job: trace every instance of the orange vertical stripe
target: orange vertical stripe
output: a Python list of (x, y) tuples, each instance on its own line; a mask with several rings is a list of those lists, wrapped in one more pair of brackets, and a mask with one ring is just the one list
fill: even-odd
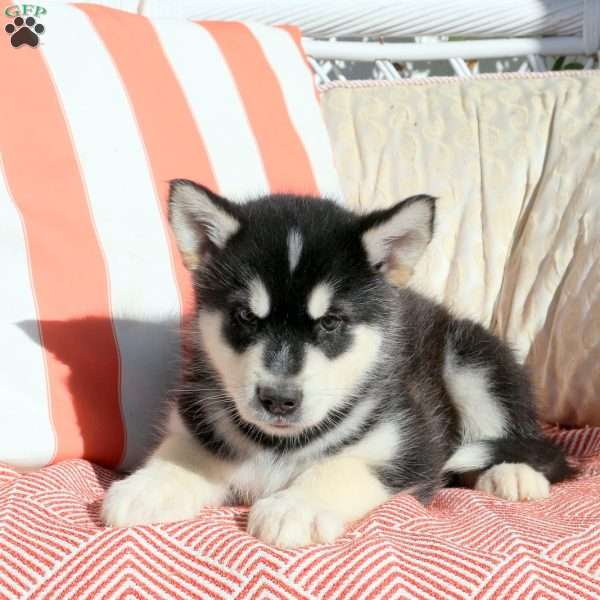
[(0, 62), (4, 67), (0, 97), (0, 135), (2, 156), (15, 203), (25, 225), (32, 276), (47, 367), (52, 418), (57, 437), (55, 460), (84, 456), (95, 462), (110, 466), (118, 464), (124, 448), (124, 433), (119, 404), (119, 357), (110, 315), (109, 292), (105, 266), (97, 240), (73, 146), (55, 89), (39, 48), (25, 46), (15, 49), (7, 42), (0, 45)]
[(216, 41), (232, 73), (244, 105), (261, 154), (270, 187), (272, 192), (291, 192), (318, 195), (318, 189), (305, 148), (290, 119), (280, 85), (259, 44), (249, 29), (241, 23), (233, 22), (201, 22), (200, 25), (210, 32)]
[(155, 184), (161, 203), (161, 211), (168, 234), (177, 282), (180, 290), (184, 314), (188, 314), (193, 305), (191, 279), (182, 262), (168, 220), (167, 212), (168, 180), (176, 178), (187, 178), (199, 182), (216, 191), (217, 185), (205, 147), (181, 88), (163, 51), (156, 33), (149, 20), (139, 16), (95, 5), (78, 5), (79, 9), (86, 13), (104, 42), (121, 76), (132, 104), (147, 152)]

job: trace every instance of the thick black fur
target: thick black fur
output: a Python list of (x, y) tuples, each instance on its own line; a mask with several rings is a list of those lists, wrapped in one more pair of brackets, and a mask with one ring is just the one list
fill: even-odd
[[(570, 476), (573, 472), (560, 449), (542, 436), (537, 420), (531, 382), (507, 345), (473, 321), (454, 318), (447, 309), (408, 289), (399, 289), (388, 283), (379, 266), (370, 264), (360, 236), (372, 226), (387, 219), (399, 206), (360, 217), (327, 200), (293, 196), (269, 196), (240, 206), (197, 187), (240, 222), (240, 228), (221, 250), (204, 241), (204, 265), (193, 273), (197, 310), (221, 311), (226, 317), (222, 333), (228, 344), (240, 353), (259, 338), (266, 343), (265, 363), (285, 339), (291, 346), (287, 373), (292, 374), (302, 367), (304, 343), (316, 345), (331, 359), (344, 353), (353, 342), (353, 326), (363, 322), (385, 331), (385, 347), (378, 362), (342, 410), (332, 412), (320, 425), (295, 436), (274, 436), (241, 419), (200, 343), (190, 343), (189, 367), (175, 399), (185, 423), (204, 447), (226, 460), (243, 460), (246, 446), (220, 434), (211, 417), (215, 405), (202, 399), (221, 398), (222, 407), (244, 440), (277, 454), (283, 460), (344, 426), (346, 420), (361, 402), (373, 397), (377, 400), (363, 424), (325, 447), (320, 454), (331, 455), (361, 439), (383, 421), (396, 421), (408, 441), (392, 462), (375, 470), (381, 481), (393, 491), (410, 489), (423, 501), (428, 501), (439, 487), (447, 483), (453, 474), (442, 471), (445, 463), (462, 442), (460, 416), (444, 381), (443, 370), (446, 353), (452, 351), (460, 365), (488, 368), (490, 390), (508, 415), (508, 426), (502, 439), (488, 440), (492, 458), (480, 470), (505, 461), (528, 463), (554, 483)], [(325, 336), (307, 316), (303, 298), (315, 285), (324, 280), (337, 282), (333, 310), (343, 316), (343, 325), (334, 336)], [(259, 273), (272, 299), (272, 312), (264, 323), (241, 324), (236, 316), (249, 277)], [(292, 226), (302, 233), (304, 244), (300, 261), (292, 276), (289, 271), (286, 244)], [(432, 197), (416, 197), (424, 200), (433, 204)], [(191, 337), (200, 335), (192, 328)]]

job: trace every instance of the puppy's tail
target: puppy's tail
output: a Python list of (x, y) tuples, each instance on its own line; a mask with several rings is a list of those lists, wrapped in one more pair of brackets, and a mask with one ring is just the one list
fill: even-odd
[(549, 440), (541, 437), (522, 438), (512, 437), (498, 439), (479, 441), (460, 446), (448, 460), (443, 467), (444, 472), (457, 474), (485, 470), (492, 466), (502, 463), (524, 463), (543, 474), (552, 484), (573, 477), (576, 473), (576, 469), (569, 464), (561, 448)]

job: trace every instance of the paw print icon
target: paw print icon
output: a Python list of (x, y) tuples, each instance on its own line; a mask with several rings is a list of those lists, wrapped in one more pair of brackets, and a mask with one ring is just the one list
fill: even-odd
[(43, 33), (45, 29), (43, 25), (38, 23), (36, 25), (36, 20), (32, 17), (28, 17), (24, 19), (21, 17), (16, 17), (13, 22), (6, 25), (5, 28), (6, 33), (10, 35), (11, 45), (16, 48), (23, 45), (28, 45), (35, 48), (39, 42), (39, 35)]

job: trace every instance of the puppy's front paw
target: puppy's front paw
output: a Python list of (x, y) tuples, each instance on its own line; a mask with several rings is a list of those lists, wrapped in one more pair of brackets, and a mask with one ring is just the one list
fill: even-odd
[(525, 463), (501, 463), (486, 470), (478, 479), (475, 485), (475, 489), (512, 501), (539, 500), (549, 497), (550, 492), (550, 484), (545, 476)]
[(286, 490), (257, 501), (251, 508), (248, 523), (248, 532), (265, 543), (285, 548), (290, 548), (304, 546), (314, 543), (331, 543), (344, 532), (344, 520), (335, 513), (310, 502), (310, 500)]
[(125, 479), (114, 483), (108, 490), (102, 505), (102, 519), (107, 525), (121, 527), (157, 523), (171, 522), (194, 518), (203, 506), (220, 504), (220, 490), (197, 474), (174, 466), (159, 468), (148, 466), (135, 472)]

